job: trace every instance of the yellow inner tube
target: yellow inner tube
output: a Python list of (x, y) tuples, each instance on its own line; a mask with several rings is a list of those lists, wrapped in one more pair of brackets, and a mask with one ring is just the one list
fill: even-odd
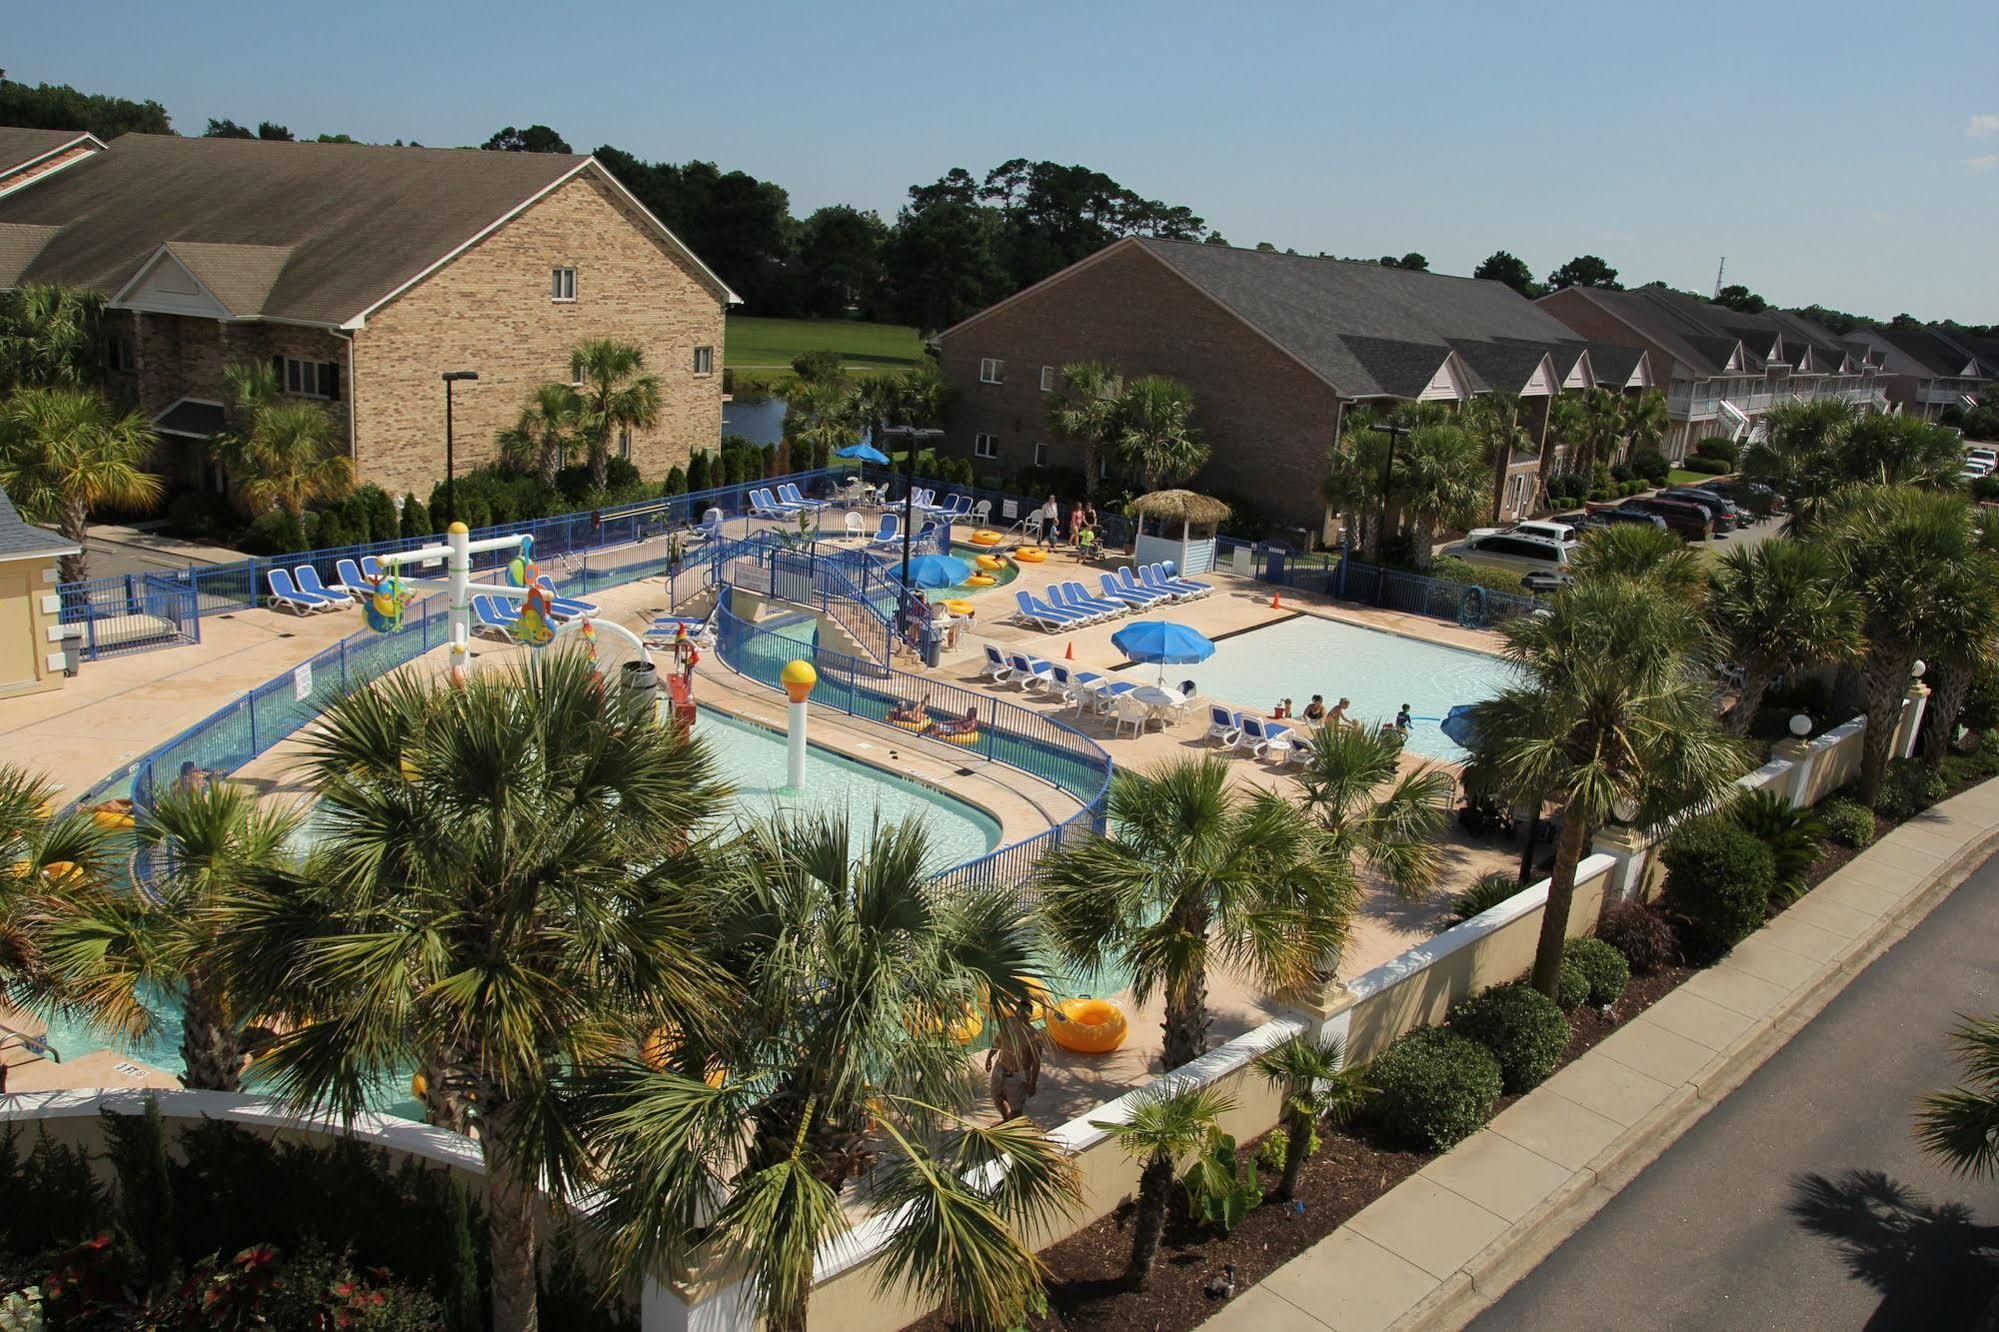
[(1106, 1000), (1085, 998), (1065, 1001), (1050, 1014), (1047, 1028), (1050, 1039), (1063, 1048), (1080, 1053), (1105, 1053), (1117, 1049), (1125, 1040), (1128, 1025), (1126, 1015), (1115, 1005)]
[(950, 743), (961, 745), (971, 745), (977, 743), (980, 737), (976, 730), (969, 731), (946, 733), (936, 737)]
[(1001, 533), (988, 529), (981, 529), (974, 532), (969, 539), (973, 544), (989, 546), (998, 544), (1005, 539)]
[(1005, 561), (996, 555), (988, 554), (982, 554), (975, 557), (975, 562), (979, 568), (992, 571), (996, 571), (1005, 568)]
[(1024, 548), (1014, 552), (1014, 557), (1018, 562), (1037, 563), (1044, 562), (1047, 556), (1045, 551), (1035, 548)]
[(947, 599), (942, 602), (946, 609), (956, 615), (967, 616), (973, 614), (975, 608), (970, 600), (961, 598), (953, 599)]
[(920, 731), (929, 723), (922, 719), (902, 719), (889, 717), (890, 724), (899, 728), (911, 731)]
[[(1031, 1006), (1031, 1019), (1037, 1021), (1046, 1019), (1052, 1010), (1053, 1002), (1047, 987), (1038, 979), (1024, 976), (1017, 978), (1025, 992)], [(1008, 1002), (996, 995), (988, 994), (988, 1016), (995, 1020), (1000, 1016), (1002, 1007)]]
[(963, 582), (968, 586), (992, 586), (997, 581), (989, 575), (981, 574), (974, 574), (967, 577)]
[(102, 808), (91, 811), (93, 822), (99, 827), (112, 830), (131, 829), (136, 825), (134, 815), (129, 812)]
[(904, 1025), (913, 1037), (944, 1031), (955, 1044), (966, 1045), (975, 1040), (984, 1028), (985, 1017), (975, 1006), (967, 1004), (953, 1017), (948, 1026), (935, 1017), (912, 1010), (904, 1015)]

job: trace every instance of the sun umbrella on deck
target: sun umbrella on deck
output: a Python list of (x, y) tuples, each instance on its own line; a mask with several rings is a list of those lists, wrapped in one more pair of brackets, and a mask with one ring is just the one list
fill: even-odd
[(957, 586), (970, 576), (973, 567), (966, 561), (956, 557), (931, 554), (913, 558), (907, 563), (910, 586), (929, 589), (939, 589)]
[(865, 440), (837, 451), (834, 456), (844, 459), (885, 465), (890, 462), (889, 457)]
[(1133, 662), (1160, 664), (1162, 680), (1164, 666), (1170, 664), (1190, 664), (1206, 660), (1216, 650), (1213, 642), (1195, 630), (1177, 623), (1158, 621), (1140, 621), (1129, 625), (1112, 635), (1111, 643)]

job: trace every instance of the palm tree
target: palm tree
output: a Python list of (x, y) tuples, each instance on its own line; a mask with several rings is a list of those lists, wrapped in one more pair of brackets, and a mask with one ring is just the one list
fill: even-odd
[(48, 284), (28, 284), (0, 294), (0, 388), (35, 387), (89, 388), (98, 382), (102, 368), (102, 339), (100, 330), (105, 297), (100, 293), (80, 288)]
[(792, 441), (809, 449), (813, 459), (854, 443), (858, 434), (860, 420), (867, 411), (868, 397), (881, 390), (874, 380), (855, 385), (844, 381), (792, 379), (781, 390), (787, 404), (785, 430)]
[(1440, 421), (1415, 427), (1396, 454), (1392, 484), (1410, 520), (1412, 560), (1417, 569), (1428, 568), (1432, 560), (1435, 534), (1440, 530), (1466, 529), (1478, 520), (1487, 502), (1490, 476), (1479, 442), (1455, 421)]
[(1857, 408), (1844, 401), (1827, 399), (1803, 403), (1782, 404), (1771, 409), (1763, 418), (1764, 431), (1760, 439), (1753, 439), (1741, 455), (1740, 466), (1744, 476), (1766, 483), (1785, 498), (1788, 515), (1786, 531), (1801, 535), (1810, 530), (1825, 499), (1850, 479), (1845, 463), (1846, 441), (1860, 418)]
[(570, 461), (577, 447), (576, 431), (582, 402), (572, 385), (551, 382), (540, 385), (529, 394), (514, 425), (500, 433), (497, 440), (502, 460), (515, 469), (533, 472), (545, 487), (553, 490), (559, 470)]
[(578, 429), (586, 446), (593, 487), (601, 489), (606, 485), (609, 451), (614, 432), (652, 429), (658, 422), (662, 404), (662, 383), (657, 375), (646, 372), (643, 351), (637, 345), (607, 338), (584, 341), (571, 351), (570, 378), (576, 385), (580, 406), (577, 416)]
[(1044, 860), (1043, 907), (1056, 948), (1078, 970), (1091, 969), (1112, 954), (1132, 977), (1132, 992), (1140, 1004), (1165, 996), (1163, 1066), (1174, 1069), (1205, 1053), (1208, 1035), (1207, 974), (1211, 961), (1279, 990), (1308, 983), (1339, 957), (1358, 893), (1351, 864), (1335, 856), (1325, 832), (1297, 816), (1297, 807), (1269, 790), (1246, 795), (1229, 784), (1229, 765), (1213, 755), (1164, 763), (1149, 774), (1121, 769), (1114, 777), (1109, 802), (1110, 834), (1064, 845)]
[(1610, 576), (1638, 578), (1648, 582), (1670, 597), (1685, 604), (1698, 605), (1707, 593), (1709, 580), (1703, 555), (1668, 530), (1648, 524), (1615, 524), (1587, 534), (1573, 557), (1572, 571), (1577, 580)]
[(1852, 486), (1822, 503), (1812, 533), (1839, 566), (1843, 581), (1860, 603), (1868, 649), (1864, 670), (1867, 721), (1859, 795), (1870, 806), (1877, 796), (1914, 662), (1943, 625), (1948, 625), (1977, 590), (1977, 571), (1983, 560), (1962, 498), (1953, 494), (1885, 486)]
[(1144, 490), (1149, 491), (1189, 478), (1207, 462), (1211, 451), (1192, 421), (1196, 405), (1191, 391), (1179, 382), (1162, 376), (1148, 376), (1129, 382), (1118, 397), (1116, 430), (1111, 445), (1119, 464), (1139, 474)]
[(712, 953), (731, 984), (727, 1015), (679, 1031), (654, 1051), (661, 1068), (627, 1067), (608, 1080), (593, 1146), (609, 1172), (601, 1219), (628, 1271), (686, 1260), (706, 1239), (718, 1258), (745, 1265), (760, 1322), (773, 1328), (804, 1329), (818, 1250), (849, 1224), (840, 1195), (866, 1163), (874, 1180), (864, 1201), (879, 1216), (905, 1214), (888, 1239), (880, 1281), (934, 1299), (974, 1326), (1005, 1328), (1025, 1321), (1043, 1272), (1022, 1236), (1075, 1199), (1075, 1176), (1061, 1150), (1023, 1118), (984, 1128), (964, 1113), (968, 1088), (965, 1052), (948, 1033), (968, 1012), (1013, 1012), (1039, 982), (1032, 912), (1013, 890), (977, 886), (940, 895), (929, 878), (929, 840), (917, 822), (874, 829), (867, 853), (855, 859), (844, 819), (795, 817), (749, 829), (730, 874), (704, 900)]
[[(1465, 406), (1461, 418), (1463, 427), (1480, 448), (1490, 469), (1490, 493), (1485, 513), (1489, 521), (1496, 522), (1500, 519), (1509, 469), (1515, 455), (1527, 451), (1532, 445), (1531, 436), (1521, 424), (1522, 400), (1514, 395), (1494, 392), (1478, 396)], [(1532, 509), (1538, 495), (1529, 499), (1527, 509)]]
[(1327, 473), (1321, 487), (1321, 496), (1329, 508), (1341, 514), (1345, 531), (1352, 537), (1355, 547), (1382, 563), (1381, 545), (1387, 535), (1382, 529), (1382, 480), (1389, 436), (1377, 427), (1380, 419), (1374, 409), (1357, 405), (1343, 413), (1340, 436), (1329, 451)]
[(1984, 1180), (1999, 1171), (1999, 1019), (1988, 1018), (1981, 1020), (1963, 1019), (1951, 1038), (1965, 1083), (1923, 1096), (1915, 1127), (1916, 1136), (1926, 1152), (1938, 1158), (1956, 1174)]
[(1963, 441), (1956, 431), (1911, 415), (1868, 414), (1856, 419), (1847, 433), (1842, 460), (1846, 475), (1856, 481), (1879, 484), (1916, 486), (1936, 490), (1957, 490), (1962, 486), (1958, 475), (1964, 463)]
[(1117, 431), (1121, 378), (1111, 366), (1102, 362), (1083, 361), (1064, 364), (1059, 371), (1059, 387), (1049, 400), (1045, 415), (1046, 428), (1055, 436), (1075, 442), (1081, 447), (1085, 494), (1093, 500), (1099, 478), (1101, 452), (1114, 445)]
[(1981, 508), (1977, 512), (1975, 545), (1953, 572), (1950, 600), (1943, 613), (1931, 626), (1926, 648), (1932, 693), (1923, 715), (1921, 749), (1926, 765), (1937, 769), (1955, 744), (1958, 722), (1975, 676), (1991, 662), (1999, 645), (1999, 511)]
[(1582, 455), (1573, 470), (1587, 478), (1597, 462), (1614, 463), (1625, 429), (1625, 401), (1619, 393), (1609, 389), (1593, 388), (1585, 391), (1582, 401), (1582, 423), (1579, 441)]
[(299, 519), (311, 503), (344, 495), (352, 486), (352, 465), (338, 440), (332, 415), (317, 402), (283, 397), (271, 368), (262, 362), (230, 366), (225, 372), (233, 429), (216, 440), (221, 461), (234, 479), (245, 503), (257, 514), (277, 509)]
[(1304, 787), (1304, 806), (1316, 815), (1330, 838), (1333, 858), (1348, 864), (1362, 860), (1407, 896), (1418, 896), (1433, 886), (1438, 868), (1437, 841), (1447, 822), (1456, 783), (1449, 773), (1428, 763), (1400, 773), (1401, 739), (1361, 725), (1321, 726), (1313, 736), (1297, 774)]
[(1644, 390), (1636, 399), (1626, 399), (1624, 405), (1624, 432), (1633, 455), (1646, 451), (1662, 453), (1671, 427), (1668, 404), (1665, 393), (1656, 388)]
[[(12, 1005), (51, 1002), (98, 1020), (113, 1018), (62, 985), (46, 957), (46, 923), (68, 901), (100, 898), (114, 867), (113, 839), (85, 811), (57, 812), (58, 787), (22, 767), (0, 763), (0, 864), (8, 867), (0, 872), (0, 1000)], [(4, 1089), (4, 1064), (0, 1064), (0, 1089)]]
[(1554, 599), (1544, 613), (1516, 619), (1505, 626), (1506, 654), (1526, 678), (1481, 706), (1481, 760), (1490, 763), (1503, 790), (1540, 792), (1560, 808), (1561, 824), (1531, 983), (1553, 999), (1557, 991), (1577, 870), (1592, 831), (1627, 803), (1643, 825), (1719, 796), (1746, 765), (1738, 744), (1718, 731), (1713, 722), (1711, 696), (1702, 665), (1709, 646), (1704, 628), (1685, 606), (1642, 579), (1610, 576), (1580, 580)]
[(1285, 1158), (1276, 1197), (1286, 1202), (1293, 1197), (1317, 1125), (1322, 1119), (1340, 1126), (1360, 1111), (1373, 1091), (1365, 1082), (1360, 1069), (1345, 1065), (1343, 1045), (1337, 1037), (1319, 1043), (1301, 1034), (1257, 1057), (1254, 1066), (1257, 1072), (1280, 1093), (1282, 1100), (1281, 1124), (1287, 1135)]
[(1545, 434), (1540, 469), (1540, 483), (1544, 494), (1553, 471), (1557, 450), (1566, 446), (1567, 452), (1563, 459), (1568, 474), (1583, 470), (1576, 465), (1582, 448), (1588, 423), (1584, 395), (1579, 392), (1563, 392), (1552, 398), (1549, 407), (1549, 418)]
[[(144, 416), (135, 411), (121, 413), (96, 391), (70, 387), (20, 388), (0, 404), (0, 484), (27, 520), (51, 525), (70, 543), (84, 547), (91, 509), (103, 505), (147, 509), (157, 502), (163, 490), (158, 477), (142, 469), (153, 447), (154, 435)], [(64, 581), (79, 581), (88, 577), (88, 553), (62, 556), (59, 573)]]
[(1142, 1290), (1147, 1286), (1164, 1229), (1167, 1207), (1179, 1160), (1200, 1149), (1218, 1129), (1222, 1117), (1234, 1108), (1234, 1101), (1212, 1086), (1191, 1086), (1176, 1090), (1163, 1084), (1140, 1098), (1125, 1121), (1090, 1121), (1117, 1142), (1128, 1156), (1143, 1164), (1134, 1220), (1132, 1247), (1124, 1277), (1130, 1288)]
[(1720, 640), (1720, 656), (1743, 670), (1743, 678), (1737, 701), (1725, 718), (1726, 729), (1733, 735), (1744, 735), (1771, 684), (1791, 672), (1824, 663), (1845, 664), (1859, 660), (1863, 647), (1861, 606), (1853, 592), (1842, 583), (1839, 564), (1823, 546), (1777, 537), (1752, 548), (1738, 548), (1725, 554), (1713, 574), (1707, 601), (1708, 616)]
[(46, 960), (70, 989), (91, 996), (92, 1007), (135, 1035), (155, 1024), (143, 991), (163, 992), (181, 1014), (183, 1084), (193, 1090), (240, 1092), (245, 1059), (269, 1034), (252, 1021), (257, 1010), (242, 1005), (217, 966), (217, 905), (255, 873), (280, 867), (289, 861), (288, 844), (305, 820), (302, 808), (266, 809), (249, 789), (226, 783), (178, 783), (160, 794), (138, 823), (139, 843), (151, 848), (163, 871), (139, 892), (91, 895), (65, 902), (46, 924)]
[(712, 876), (713, 846), (701, 833), (724, 812), (706, 748), (655, 718), (652, 702), (604, 684), (580, 652), (561, 647), (524, 666), (486, 669), (462, 687), (401, 674), (334, 701), (307, 737), (303, 768), (325, 835), (303, 866), (255, 874), (216, 909), (216, 966), (242, 1011), (284, 1013), (290, 1025), (259, 1062), (276, 1090), (296, 1105), (357, 1113), (372, 1080), (420, 1069), (431, 1121), (475, 1131), (488, 1175), (493, 1327), (510, 1331), (536, 1326), (536, 1180), (558, 1197), (595, 1166), (583, 1155), (579, 1114), (565, 1090), (577, 1076), (670, 1023), (686, 1029), (719, 1009), (717, 977), (696, 950), (704, 924), (695, 887)]

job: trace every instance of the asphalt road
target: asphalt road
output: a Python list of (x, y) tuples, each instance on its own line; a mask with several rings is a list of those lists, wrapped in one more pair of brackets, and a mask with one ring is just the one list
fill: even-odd
[(1999, 857), (1986, 863), (1909, 935), (1865, 971), (1809, 1025), (1471, 1326), (1478, 1329), (1826, 1329), (1950, 1329), (1967, 1327), (1999, 1276), (1999, 1183), (1956, 1179), (1921, 1153), (1911, 1134), (1911, 1109), (1921, 1093), (1955, 1080), (1945, 1040), (1956, 1013), (1984, 1016), (1999, 1006)]

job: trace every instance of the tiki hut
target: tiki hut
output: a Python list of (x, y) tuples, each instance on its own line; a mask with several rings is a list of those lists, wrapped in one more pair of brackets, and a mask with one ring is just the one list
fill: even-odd
[(1179, 488), (1148, 493), (1132, 501), (1126, 510), (1136, 523), (1132, 547), (1135, 561), (1140, 565), (1171, 560), (1182, 575), (1190, 575), (1210, 571), (1216, 566), (1216, 525), (1231, 516), (1230, 506), (1218, 499)]

